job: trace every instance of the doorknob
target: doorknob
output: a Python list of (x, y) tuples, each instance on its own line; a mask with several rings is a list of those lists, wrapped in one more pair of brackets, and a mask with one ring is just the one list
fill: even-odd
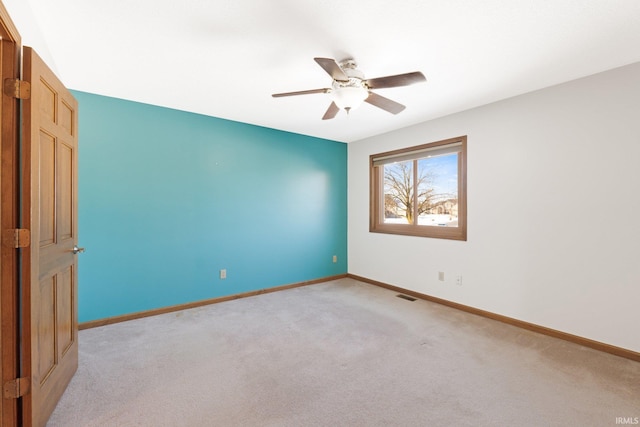
[(76, 245), (75, 244), (72, 250), (72, 253), (75, 254), (81, 253), (86, 251), (84, 247), (79, 247)]

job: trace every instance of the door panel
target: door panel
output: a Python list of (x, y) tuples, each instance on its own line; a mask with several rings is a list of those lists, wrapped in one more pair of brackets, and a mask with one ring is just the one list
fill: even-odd
[(37, 345), (34, 354), (37, 355), (37, 370), (40, 374), (40, 384), (44, 383), (55, 367), (56, 363), (56, 357), (54, 333), (55, 317), (55, 276), (41, 281), (39, 284), (38, 300), (39, 298), (39, 312), (36, 312), (38, 321), (37, 326)]
[(54, 243), (55, 239), (54, 232), (55, 234), (55, 150), (56, 142), (55, 137), (45, 132), (40, 131), (39, 169), (40, 180), (40, 211), (39, 215), (40, 219), (39, 242), (41, 248)]
[(69, 266), (68, 268), (57, 275), (57, 310), (57, 324), (58, 342), (60, 349), (60, 354), (64, 357), (67, 352), (72, 348), (75, 342), (74, 317), (75, 290), (73, 278), (74, 277), (73, 266)]
[[(58, 174), (58, 180), (57, 184), (58, 188), (58, 219), (57, 223), (58, 229), (58, 237), (61, 242), (74, 238), (73, 229), (74, 220), (73, 209), (73, 178), (69, 173)], [(59, 170), (64, 171), (73, 171), (73, 162), (74, 148), (63, 142), (59, 145), (58, 156)]]
[(31, 48), (25, 48), (23, 56), (24, 64), (24, 78), (31, 83), (31, 98), (23, 103), (24, 118), (23, 143), (25, 155), (25, 189), (30, 192), (25, 210), (31, 229), (32, 243), (25, 270), (24, 315), (25, 337), (32, 337), (23, 343), (26, 350), (25, 360), (31, 381), (31, 392), (24, 397), (23, 414), (25, 425), (44, 426), (77, 368), (78, 358), (77, 327), (77, 260), (73, 248), (77, 241), (77, 102)]

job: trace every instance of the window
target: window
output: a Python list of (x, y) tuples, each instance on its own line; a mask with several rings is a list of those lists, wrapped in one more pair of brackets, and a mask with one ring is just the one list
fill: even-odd
[(460, 137), (409, 148), (371, 155), (370, 160), (371, 193), (370, 198), (370, 232), (376, 232), (461, 240), (466, 240), (466, 136)]

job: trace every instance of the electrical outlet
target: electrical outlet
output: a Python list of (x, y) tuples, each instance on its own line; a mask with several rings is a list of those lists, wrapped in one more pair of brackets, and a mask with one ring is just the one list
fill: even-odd
[(462, 275), (457, 275), (456, 278), (456, 284), (457, 286), (461, 286), (462, 284)]
[(226, 279), (227, 275), (227, 273), (226, 269), (221, 269), (220, 272), (220, 279)]
[(333, 255), (333, 263), (337, 263), (337, 255)]
[(438, 272), (438, 280), (440, 281), (444, 281), (445, 279), (444, 272)]

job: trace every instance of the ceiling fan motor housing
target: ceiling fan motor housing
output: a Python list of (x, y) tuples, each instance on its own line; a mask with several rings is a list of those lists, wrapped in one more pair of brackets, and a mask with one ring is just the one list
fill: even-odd
[(357, 69), (357, 63), (352, 59), (343, 60), (339, 65), (342, 70), (350, 79), (353, 78), (364, 80), (364, 75), (361, 71)]
[(348, 80), (334, 80), (332, 84), (332, 89), (329, 94), (338, 107), (347, 111), (360, 105), (369, 95), (367, 86), (364, 81), (364, 75), (361, 71), (357, 69), (357, 64), (351, 59), (340, 62), (339, 66), (348, 78)]

